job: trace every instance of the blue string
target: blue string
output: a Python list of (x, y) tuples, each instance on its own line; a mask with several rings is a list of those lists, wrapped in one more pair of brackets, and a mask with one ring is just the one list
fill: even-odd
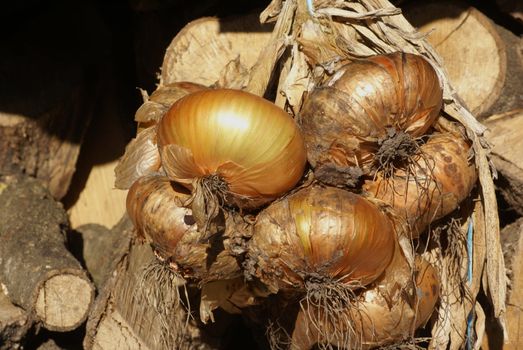
[(305, 0), (307, 1), (307, 5), (308, 11), (311, 16), (314, 16), (314, 11), (313, 0)]
[[(469, 285), (472, 283), (473, 275), (473, 220), (471, 216), (470, 218), (467, 233), (467, 246), (468, 260), (467, 277)], [(471, 350), (473, 347), (473, 334), (474, 309), (474, 305), (473, 308), (468, 316), (467, 323), (467, 349)]]

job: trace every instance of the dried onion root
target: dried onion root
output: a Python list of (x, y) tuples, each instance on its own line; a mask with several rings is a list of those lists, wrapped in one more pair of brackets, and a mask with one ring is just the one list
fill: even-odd
[(473, 162), (470, 158), (470, 147), (462, 135), (455, 133), (434, 133), (418, 150), (403, 167), (397, 169), (391, 174), (383, 172), (378, 173), (374, 179), (364, 181), (363, 188), (369, 195), (379, 199), (391, 205), (399, 215), (406, 219), (409, 227), (410, 238), (417, 238), (427, 227), (430, 223), (448, 214), (457, 208), (462, 201), (469, 195), (477, 180), (477, 176)]
[(413, 340), (416, 329), (425, 324), (432, 314), (439, 297), (439, 278), (434, 268), (426, 261), (417, 257), (415, 271), (412, 271), (400, 249), (397, 249), (393, 260), (384, 273), (371, 287), (357, 296), (349, 308), (340, 313), (336, 319), (325, 318), (324, 313), (309, 303), (301, 302), (301, 310), (298, 314), (292, 335), (291, 350), (309, 350), (316, 344), (321, 348), (331, 348), (335, 346), (344, 349), (368, 349), (400, 342), (408, 342)]
[(322, 86), (316, 87), (307, 98), (300, 113), (300, 119), (307, 147), (309, 161), (315, 169), (315, 174), (320, 181), (338, 186), (347, 184), (347, 175), (371, 174), (377, 169), (386, 167), (407, 157), (417, 148), (416, 138), (422, 136), (432, 125), (438, 116), (442, 105), (442, 89), (437, 75), (433, 67), (421, 56), (399, 52), (391, 54), (374, 56), (366, 59), (354, 61), (342, 67)]
[(220, 232), (210, 240), (202, 241), (204, 234), (199, 230), (193, 217), (191, 209), (185, 207), (181, 204), (190, 196), (184, 188), (173, 183), (165, 176), (157, 175), (144, 176), (134, 183), (128, 192), (127, 201), (127, 211), (134, 224), (138, 235), (151, 244), (158, 258), (168, 263), (172, 271), (184, 278), (196, 280), (201, 283), (215, 280), (236, 278), (241, 275), (238, 257), (243, 253), (241, 243), (249, 234), (249, 225), (237, 215), (225, 212), (220, 218), (221, 225), (216, 229)]

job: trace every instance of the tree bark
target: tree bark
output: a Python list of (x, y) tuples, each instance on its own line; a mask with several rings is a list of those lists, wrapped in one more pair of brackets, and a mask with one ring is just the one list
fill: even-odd
[(30, 327), (31, 327), (32, 323), (27, 313), (22, 309), (12, 304), (6, 294), (0, 289), (0, 350), (6, 350), (15, 348), (20, 345), (20, 343)]
[(33, 317), (48, 329), (58, 331), (68, 331), (77, 328), (86, 318), (94, 297), (94, 288), (80, 264), (66, 248), (65, 233), (68, 227), (67, 216), (61, 205), (55, 201), (38, 180), (22, 176), (4, 176), (0, 180), (0, 279), (4, 283), (12, 302), (22, 307)]

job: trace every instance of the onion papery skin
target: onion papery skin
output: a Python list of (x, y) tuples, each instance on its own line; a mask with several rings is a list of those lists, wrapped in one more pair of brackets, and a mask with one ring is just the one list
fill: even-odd
[(463, 136), (456, 133), (436, 133), (431, 135), (427, 142), (420, 146), (418, 153), (411, 158), (411, 165), (407, 168), (399, 168), (390, 177), (383, 173), (378, 173), (375, 179), (366, 180), (363, 185), (363, 189), (369, 196), (377, 198), (387, 203), (393, 207), (399, 216), (405, 218), (409, 227), (410, 238), (417, 238), (428, 226), (432, 222), (448, 214), (457, 208), (462, 201), (469, 195), (477, 180), (477, 173), (473, 161), (470, 157), (470, 146), (465, 140)]
[(366, 290), (361, 293), (350, 307), (346, 309), (343, 321), (326, 322), (311, 318), (319, 312), (307, 306), (299, 311), (292, 336), (292, 350), (309, 350), (317, 343), (334, 345), (346, 349), (370, 349), (413, 339), (415, 330), (424, 325), (433, 313), (440, 294), (440, 279), (434, 267), (420, 257), (416, 258), (414, 272), (399, 249), (397, 249), (394, 258), (381, 277)]
[(169, 109), (171, 105), (181, 98), (191, 93), (198, 91), (210, 89), (202, 85), (190, 82), (175, 82), (171, 84), (159, 86), (137, 110), (135, 114), (135, 120), (138, 124), (137, 133), (157, 123)]
[(310, 278), (334, 282), (344, 285), (364, 286), (376, 279), (381, 274), (392, 259), (396, 238), (393, 224), (388, 217), (369, 201), (362, 197), (350, 192), (335, 188), (314, 185), (300, 190), (270, 205), (258, 215), (252, 238), (249, 243), (246, 266), (247, 272), (265, 284), (272, 293), (282, 290), (295, 291), (305, 291), (306, 281)]
[(258, 96), (243, 91), (228, 89), (216, 89), (190, 94), (179, 100), (172, 106), (159, 123), (158, 128), (158, 139), (163, 167), (171, 180), (178, 182), (191, 189), (194, 180), (217, 174), (227, 185), (228, 193), (226, 200), (243, 208), (256, 207), (275, 199), (293, 188), (302, 177), (306, 163), (306, 154), (304, 142), (297, 125), (290, 115), (272, 103)]
[(334, 165), (344, 167), (359, 167), (365, 173), (371, 173), (375, 165), (375, 154), (379, 148), (379, 142), (387, 138), (391, 130), (408, 133), (414, 138), (422, 135), (431, 127), (438, 116), (442, 105), (442, 89), (436, 71), (422, 56), (398, 52), (391, 54), (374, 56), (367, 59), (354, 61), (344, 66), (338, 71), (322, 86), (316, 88), (309, 94), (300, 112), (300, 121), (307, 148), (309, 162), (314, 167), (325, 165)]
[(156, 127), (153, 125), (139, 132), (136, 138), (132, 139), (126, 147), (124, 155), (120, 158), (115, 170), (115, 187), (119, 189), (129, 189), (134, 182), (140, 177), (160, 171), (161, 161), (157, 145), (156, 131)]
[(186, 189), (170, 181), (166, 176), (156, 174), (142, 177), (133, 184), (129, 190), (126, 201), (127, 211), (136, 229), (138, 236), (150, 243), (158, 256), (169, 263), (185, 278), (193, 279), (204, 282), (241, 276), (240, 268), (236, 259), (229, 248), (233, 238), (242, 234), (241, 229), (237, 224), (237, 220), (230, 215), (225, 218), (225, 232), (215, 239), (202, 243), (202, 235), (194, 221), (191, 210), (183, 206), (183, 202), (190, 197)]

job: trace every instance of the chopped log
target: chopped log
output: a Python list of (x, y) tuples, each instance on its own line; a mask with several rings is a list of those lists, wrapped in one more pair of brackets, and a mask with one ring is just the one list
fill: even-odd
[(510, 280), (507, 307), (508, 343), (504, 344), (503, 350), (515, 350), (520, 348), (523, 343), (523, 315), (522, 311), (523, 307), (523, 217), (515, 222), (507, 226), (502, 230), (501, 235), (505, 260), (507, 268), (507, 273)]
[(497, 190), (503, 197), (512, 210), (521, 215), (523, 215), (523, 143), (523, 109), (509, 113), (493, 116), (485, 120), (485, 124), (488, 128), (486, 135), (487, 141), (492, 145), (491, 159), (500, 176), (497, 182)]
[(67, 215), (60, 203), (56, 202), (38, 180), (19, 175), (0, 177), (0, 243), (0, 278), (3, 282), (12, 302), (22, 307), (47, 329), (58, 331), (68, 331), (77, 328), (86, 318), (94, 297), (94, 288), (80, 264), (66, 248), (65, 232), (68, 227)]
[(216, 85), (233, 88), (243, 88), (247, 82), (249, 71), (255, 63), (260, 52), (265, 46), (270, 37), (273, 25), (269, 24), (260, 24), (258, 14), (226, 19), (220, 19), (212, 17), (206, 17), (190, 22), (180, 31), (172, 41), (166, 51), (162, 67), (160, 86), (182, 81), (197, 83), (207, 86)]
[(79, 260), (83, 262), (93, 281), (97, 289), (100, 290), (110, 275), (116, 268), (121, 259), (128, 251), (130, 242), (134, 228), (126, 216), (123, 216), (119, 223), (111, 229), (99, 224), (89, 224), (83, 225), (74, 230), (70, 237), (72, 237), (73, 253)]
[(0, 74), (2, 81), (0, 88), (0, 174), (25, 174), (37, 177), (43, 181), (55, 199), (61, 199), (66, 193), (74, 172), (81, 142), (94, 110), (98, 88), (97, 65), (103, 61), (103, 56), (106, 34), (100, 24), (98, 15), (90, 4), (81, 4), (79, 9), (60, 2), (59, 6), (51, 5), (38, 11), (26, 11), (20, 16), (25, 22), (10, 26), (10, 33), (2, 44), (2, 60), (0, 64)]
[(32, 324), (29, 315), (22, 309), (12, 304), (6, 294), (5, 294), (0, 287), (0, 350), (14, 349), (20, 346), (20, 343)]
[[(195, 290), (189, 287), (185, 289), (184, 282), (177, 279), (161, 266), (149, 246), (135, 243), (129, 247), (128, 254), (121, 259), (102, 289), (88, 320), (84, 347), (89, 350), (128, 349), (218, 349), (223, 341), (222, 337), (227, 326), (231, 321), (228, 315), (216, 322), (217, 331), (213, 325), (203, 327), (201, 323), (187, 313), (188, 304), (194, 312), (199, 309)], [(130, 222), (120, 224), (120, 229), (129, 228)]]
[(523, 40), (507, 30), (495, 24), (477, 9), (458, 2), (442, 1), (440, 2), (419, 2), (405, 9), (406, 15), (410, 22), (422, 32), (428, 34), (427, 38), (444, 60), (449, 79), (458, 94), (474, 115), (481, 119), (496, 114), (523, 107), (523, 92), (520, 85), (523, 80)]

